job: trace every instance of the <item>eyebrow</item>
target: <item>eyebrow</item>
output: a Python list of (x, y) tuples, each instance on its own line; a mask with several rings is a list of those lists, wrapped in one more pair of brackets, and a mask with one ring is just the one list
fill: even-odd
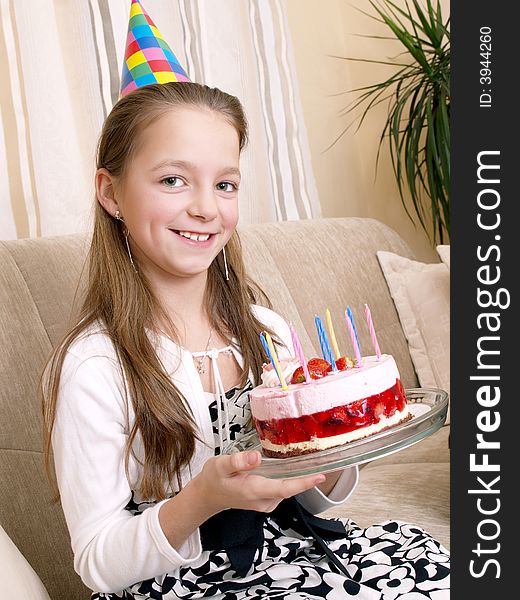
[[(152, 168), (152, 173), (162, 169), (166, 167), (175, 168), (179, 168), (189, 170), (197, 170), (197, 166), (190, 161), (176, 160), (166, 160), (160, 162)], [(237, 175), (240, 179), (241, 174), (239, 169), (235, 167), (225, 167), (219, 171), (220, 174), (232, 174)]]

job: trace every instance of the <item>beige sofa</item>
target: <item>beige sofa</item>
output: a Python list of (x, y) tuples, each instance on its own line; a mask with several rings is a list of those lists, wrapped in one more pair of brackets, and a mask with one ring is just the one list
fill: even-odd
[[(45, 598), (40, 579), (52, 600), (79, 600), (89, 598), (89, 593), (73, 570), (69, 540), (60, 506), (52, 503), (42, 464), (40, 408), (36, 396), (36, 388), (41, 369), (54, 343), (58, 341), (72, 316), (70, 309), (84, 262), (87, 240), (83, 235), (0, 242), (0, 431), (0, 524), (8, 535), (0, 535), (0, 569), (9, 570), (12, 580), (16, 574), (9, 566), (5, 553), (11, 558), (19, 551), (20, 577), (26, 577), (36, 591), (16, 595), (25, 600)], [(400, 321), (376, 256), (376, 250), (385, 250), (413, 259), (411, 251), (395, 232), (377, 221), (359, 218), (342, 218), (263, 224), (244, 227), (241, 231), (246, 261), (251, 275), (264, 288), (276, 309), (296, 326), (306, 355), (320, 355), (313, 316), (329, 308), (335, 320), (339, 347), (350, 348), (346, 328), (341, 326), (340, 317), (348, 303), (358, 315), (366, 301), (370, 306), (382, 351), (395, 355), (406, 387), (417, 387), (418, 383)], [(422, 526), (449, 547), (449, 461), (448, 438), (449, 426), (445, 425), (438, 432), (405, 450), (362, 466), (359, 488), (346, 503), (328, 514), (349, 516), (362, 526), (390, 518), (405, 520)], [(370, 349), (370, 339), (365, 327), (358, 326), (361, 347)], [(3, 589), (4, 596), (19, 589), (14, 584), (11, 590)]]

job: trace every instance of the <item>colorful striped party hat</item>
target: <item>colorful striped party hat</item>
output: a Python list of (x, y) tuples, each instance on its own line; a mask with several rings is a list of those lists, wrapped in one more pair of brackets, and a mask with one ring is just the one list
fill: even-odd
[(139, 0), (132, 0), (126, 44), (126, 48), (121, 80), (120, 97), (124, 96), (137, 88), (154, 83), (165, 83), (173, 81), (190, 82), (189, 77), (179, 63), (176, 57), (147, 13)]

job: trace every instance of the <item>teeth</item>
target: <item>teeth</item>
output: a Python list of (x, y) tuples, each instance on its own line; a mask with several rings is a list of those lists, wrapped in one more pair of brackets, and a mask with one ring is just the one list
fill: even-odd
[(177, 233), (182, 236), (189, 239), (196, 241), (206, 241), (210, 238), (210, 234), (198, 234), (190, 232), (184, 231), (180, 231)]

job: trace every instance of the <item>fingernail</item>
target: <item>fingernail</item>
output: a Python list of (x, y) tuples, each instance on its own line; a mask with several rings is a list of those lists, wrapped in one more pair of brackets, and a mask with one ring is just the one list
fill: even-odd
[(254, 452), (249, 452), (247, 457), (247, 461), (249, 465), (253, 465), (257, 463), (257, 453), (253, 451)]
[(321, 475), (317, 477), (315, 481), (315, 485), (318, 485), (325, 482), (326, 478), (324, 475)]

